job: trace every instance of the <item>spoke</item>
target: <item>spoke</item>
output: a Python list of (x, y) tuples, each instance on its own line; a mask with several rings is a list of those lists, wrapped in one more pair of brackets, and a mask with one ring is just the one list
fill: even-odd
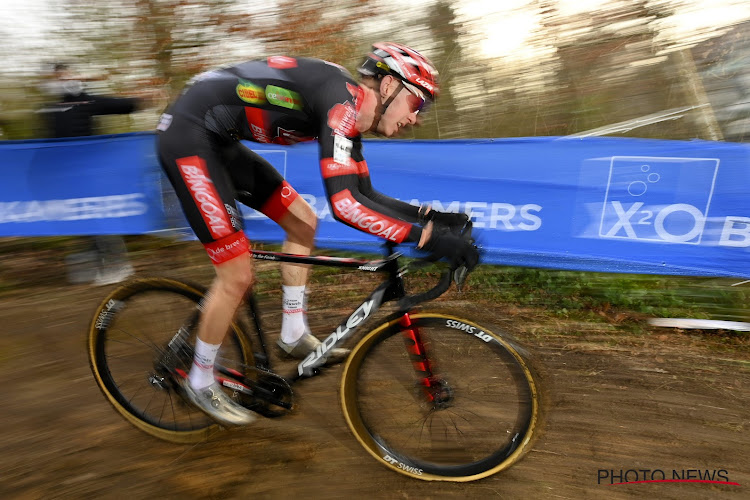
[(462, 411), (470, 414), (474, 416), (478, 419), (486, 420), (486, 418), (482, 417), (478, 414), (472, 411), (465, 408), (462, 408), (452, 407), (448, 410), (445, 411), (451, 413), (452, 413), (468, 422), (470, 422), (470, 420), (458, 414), (458, 411)]
[[(154, 342), (149, 339), (150, 345), (136, 336), (131, 334), (120, 327), (119, 326), (116, 330), (132, 338), (139, 343), (140, 343), (151, 349), (156, 349), (160, 354), (164, 351), (157, 346)], [(115, 342), (117, 340), (112, 340)]]
[[(171, 399), (170, 397), (164, 397), (163, 400), (160, 414), (157, 423), (161, 424), (164, 415), (165, 409), (166, 407), (167, 409), (167, 402), (172, 400)], [(156, 392), (161, 392), (161, 390), (156, 388), (154, 388), (155, 393)]]
[(147, 413), (148, 409), (150, 406), (154, 399), (155, 394), (152, 393), (144, 409), (143, 410), (144, 414)]
[(131, 354), (127, 355), (128, 354), (123, 355), (109, 354), (107, 354), (107, 358), (109, 359), (126, 360), (130, 360), (135, 355)]
[(175, 411), (175, 404), (172, 396), (172, 392), (170, 390), (168, 393), (169, 408), (171, 411), (172, 415), (172, 419), (175, 424), (175, 427), (177, 427), (178, 421)]

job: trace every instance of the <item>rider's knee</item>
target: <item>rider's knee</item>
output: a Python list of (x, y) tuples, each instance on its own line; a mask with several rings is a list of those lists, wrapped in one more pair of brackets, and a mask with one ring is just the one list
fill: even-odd
[(314, 212), (310, 209), (302, 214), (291, 224), (286, 228), (289, 239), (299, 243), (307, 244), (311, 244), (314, 242), (316, 229), (318, 220)]
[(231, 272), (224, 272), (218, 273), (217, 279), (218, 285), (221, 289), (223, 293), (233, 297), (243, 297), (247, 291), (254, 285), (254, 274), (251, 266), (235, 266)]
[(308, 243), (313, 243), (315, 238), (315, 234), (317, 225), (317, 217), (313, 214), (308, 220), (304, 220), (300, 226), (298, 230), (298, 236), (301, 241)]

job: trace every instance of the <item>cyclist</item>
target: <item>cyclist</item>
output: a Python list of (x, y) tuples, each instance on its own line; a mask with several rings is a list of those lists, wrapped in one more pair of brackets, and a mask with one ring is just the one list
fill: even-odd
[[(418, 113), (424, 113), (438, 94), (437, 71), (428, 59), (409, 47), (391, 42), (375, 44), (359, 68), (360, 84), (342, 67), (325, 61), (305, 58), (273, 57), (209, 71), (195, 77), (162, 117), (157, 138), (158, 157), (177, 194), (190, 225), (214, 264), (216, 275), (203, 306), (203, 314), (197, 333), (194, 362), (186, 379), (180, 381), (187, 398), (214, 419), (225, 425), (243, 425), (254, 421), (254, 414), (227, 398), (214, 378), (212, 365), (235, 312), (255, 279), (248, 242), (236, 200), (261, 212), (280, 225), (287, 234), (282, 251), (307, 256), (313, 249), (317, 218), (312, 209), (267, 161), (242, 144), (240, 140), (287, 145), (316, 138), (319, 144), (320, 167), (332, 214), (338, 221), (396, 243), (407, 243), (472, 268), (479, 259), (475, 248), (448, 229), (465, 224), (466, 214), (442, 213), (396, 200), (374, 190), (362, 151), (361, 133), (372, 132), (389, 138), (418, 123)], [(311, 333), (305, 318), (305, 288), (308, 266), (282, 264), (282, 326), (278, 346), (291, 357), (302, 358), (321, 343)], [(342, 360), (349, 351), (338, 349), (327, 353), (328, 363)]]

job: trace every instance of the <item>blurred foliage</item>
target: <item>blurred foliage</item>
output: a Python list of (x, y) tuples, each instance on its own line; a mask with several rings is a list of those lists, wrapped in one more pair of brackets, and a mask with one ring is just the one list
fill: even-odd
[[(732, 140), (743, 140), (750, 125), (750, 89), (747, 60), (750, 49), (750, 24), (731, 25), (746, 20), (750, 13), (714, 24), (707, 22), (686, 32), (686, 16), (693, 24), (707, 8), (706, 19), (715, 18), (711, 7), (693, 0), (616, 0), (588, 2), (590, 8), (576, 7), (568, 0), (527, 0), (493, 6), (474, 0), (419, 0), (407, 9), (394, 0), (348, 0), (324, 5), (314, 0), (264, 2), (237, 0), (110, 0), (61, 0), (52, 17), (55, 28), (46, 31), (46, 62), (66, 60), (83, 75), (92, 91), (127, 94), (156, 89), (163, 95), (148, 111), (129, 118), (101, 119), (102, 133), (150, 129), (169, 99), (174, 98), (188, 78), (210, 67), (273, 54), (321, 57), (354, 70), (373, 40), (391, 39), (412, 45), (433, 59), (442, 76), (442, 96), (410, 138), (502, 137), (573, 134), (672, 110), (692, 108), (666, 120), (632, 129), (621, 127), (617, 134), (677, 139), (717, 139), (727, 132)], [(48, 70), (30, 62), (11, 67), (0, 80), (0, 126), (6, 139), (33, 138), (37, 132), (35, 112), (46, 98), (39, 90)], [(16, 62), (19, 58), (12, 41), (0, 49), (0, 57)], [(742, 5), (739, 1), (723, 0), (720, 8)]]

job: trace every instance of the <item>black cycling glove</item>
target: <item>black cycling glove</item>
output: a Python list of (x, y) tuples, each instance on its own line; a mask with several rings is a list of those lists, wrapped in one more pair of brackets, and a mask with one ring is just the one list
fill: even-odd
[(455, 234), (446, 228), (438, 226), (433, 226), (431, 237), (421, 249), (432, 253), (435, 257), (444, 258), (455, 268), (464, 266), (470, 271), (479, 263), (479, 253), (477, 248), (469, 241)]
[(469, 220), (468, 215), (462, 212), (460, 213), (440, 212), (436, 212), (432, 219), (434, 223), (442, 225), (448, 228), (452, 233), (460, 235)]
[(429, 207), (428, 205), (421, 205), (419, 212), (419, 219), (420, 223), (425, 224), (430, 221), (445, 227), (455, 234), (460, 236), (469, 221), (468, 215), (462, 212), (457, 213), (449, 212), (442, 212), (432, 209), (428, 212), (426, 212)]

